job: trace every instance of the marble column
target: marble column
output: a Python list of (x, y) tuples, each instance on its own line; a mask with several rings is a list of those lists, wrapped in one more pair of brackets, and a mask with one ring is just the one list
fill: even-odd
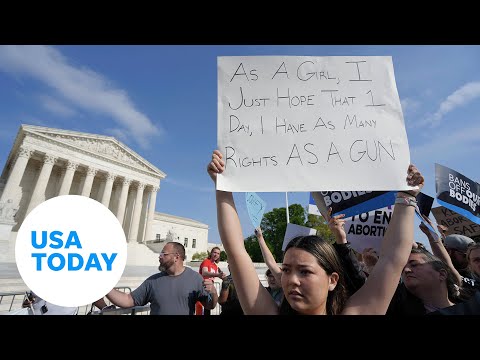
[(146, 230), (146, 225), (148, 213), (148, 205), (149, 195), (147, 191), (147, 194), (144, 193), (140, 218), (139, 223), (138, 237), (138, 241), (142, 243), (145, 243)]
[(119, 200), (119, 203), (117, 212), (116, 216), (122, 226), (123, 226), (123, 222), (124, 218), (128, 195), (128, 192), (131, 181), (130, 179), (124, 179)]
[(87, 174), (84, 183), (81, 194), (83, 196), (90, 197), (90, 195), (94, 178), (98, 170), (90, 166), (87, 170)]
[(17, 156), (15, 161), (0, 199), (0, 205), (6, 203), (10, 200), (14, 200), (13, 198), (22, 178), (26, 168), (28, 162), (30, 158), (33, 153), (32, 149), (26, 146), (21, 146), (16, 156)]
[(98, 190), (95, 199), (96, 200), (100, 203), (104, 192), (106, 183), (106, 179), (104, 174), (101, 174), (99, 177), (100, 183), (99, 181)]
[(138, 234), (140, 218), (142, 207), (142, 203), (143, 193), (145, 185), (141, 183), (139, 183), (137, 187), (136, 199), (135, 201), (133, 214), (132, 219), (131, 228), (129, 234), (129, 242), (134, 242), (138, 241)]
[(45, 198), (45, 193), (49, 180), (53, 167), (57, 158), (51, 155), (46, 154), (43, 160), (43, 164), (39, 175), (33, 191), (30, 202), (27, 209), (26, 215), (30, 214), (30, 211), (42, 202)]
[(82, 191), (83, 190), (86, 178), (86, 173), (84, 176), (83, 173), (79, 181), (78, 188), (75, 195), (81, 195)]
[(146, 229), (145, 241), (150, 240), (155, 240), (153, 232), (153, 225), (155, 210), (156, 202), (156, 198), (159, 187), (152, 186), (150, 193), (150, 197), (147, 220)]
[(64, 167), (60, 167), (59, 170), (59, 174), (60, 174), (57, 186), (57, 197), (59, 193), (59, 192), (66, 174), (66, 168)]
[(104, 205), (108, 208), (109, 206), (112, 190), (113, 184), (116, 176), (108, 172), (106, 182), (102, 197), (101, 202)]
[(75, 172), (78, 167), (78, 164), (73, 162), (69, 160), (68, 162), (67, 160), (67, 166), (66, 170), (59, 192), (58, 196), (67, 195), (69, 194)]

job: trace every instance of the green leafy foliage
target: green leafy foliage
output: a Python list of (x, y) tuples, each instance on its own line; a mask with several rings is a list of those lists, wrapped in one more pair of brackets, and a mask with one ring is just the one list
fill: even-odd
[(325, 219), (321, 216), (310, 214), (308, 214), (308, 219), (305, 225), (306, 226), (311, 228), (315, 228), (317, 231), (317, 235), (325, 240), (330, 241), (328, 242), (333, 243), (335, 242), (335, 238), (333, 234), (330, 230)]
[(220, 256), (220, 261), (227, 261), (227, 255), (225, 251), (221, 251)]
[(195, 260), (203, 260), (207, 258), (208, 257), (208, 253), (206, 252), (199, 252), (201, 253), (196, 252), (198, 253), (193, 254), (192, 258), (193, 262)]
[(264, 262), (260, 247), (256, 238), (255, 235), (251, 235), (245, 239), (245, 247), (253, 262)]
[[(271, 251), (276, 261), (280, 263), (283, 259), (282, 247), (287, 225), (286, 207), (275, 208), (271, 211), (264, 214), (261, 224), (263, 235), (267, 245)], [(317, 229), (317, 233), (327, 239), (333, 239), (333, 236), (322, 217), (308, 214), (308, 219), (306, 219), (307, 210), (298, 204), (293, 204), (289, 206), (289, 213), (290, 223)], [(247, 251), (254, 262), (263, 262), (264, 260), (255, 235), (251, 235), (245, 239), (245, 246)]]

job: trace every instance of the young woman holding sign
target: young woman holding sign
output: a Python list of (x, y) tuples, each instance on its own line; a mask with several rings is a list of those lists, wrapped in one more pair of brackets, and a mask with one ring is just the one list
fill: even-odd
[[(424, 178), (414, 165), (410, 165), (408, 169), (407, 182), (408, 186), (418, 186), (418, 189), (410, 190), (409, 194), (399, 193), (400, 200), (396, 205), (386, 234), (382, 242), (381, 256), (366, 284), (347, 300), (343, 273), (338, 256), (332, 245), (316, 236), (305, 236), (294, 238), (286, 248), (283, 261), (281, 282), (285, 297), (280, 307), (274, 301), (267, 291), (261, 284), (250, 257), (245, 249), (243, 236), (239, 219), (231, 192), (216, 191), (217, 215), (220, 236), (228, 256), (230, 269), (236, 286), (239, 299), (245, 314), (278, 314), (287, 313), (310, 314), (385, 314), (399, 281), (402, 270), (410, 254), (414, 236), (414, 227), (415, 197), (424, 185)], [(225, 168), (222, 154), (216, 149), (212, 155), (212, 159), (207, 168), (210, 177), (216, 183), (217, 174), (223, 172)]]

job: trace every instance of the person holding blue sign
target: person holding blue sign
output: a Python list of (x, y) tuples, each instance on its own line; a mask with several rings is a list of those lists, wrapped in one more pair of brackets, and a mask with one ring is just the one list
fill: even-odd
[(274, 258), (273, 255), (267, 245), (260, 227), (256, 227), (254, 231), (256, 236), (265, 262), (268, 268), (265, 274), (267, 279), (268, 287), (265, 287), (269, 293), (273, 298), (278, 305), (280, 305), (283, 298), (283, 291), (281, 285), (281, 281), (282, 269), (279, 267)]
[(281, 280), (282, 270), (278, 265), (273, 255), (267, 245), (260, 227), (256, 227), (254, 231), (256, 237), (258, 241), (260, 249), (262, 253), (263, 258), (269, 270), (271, 275), (274, 279), (277, 284), (281, 284)]
[[(281, 280), (285, 298), (279, 307), (261, 284), (251, 259), (245, 248), (241, 225), (231, 192), (217, 190), (216, 194), (218, 226), (221, 239), (228, 256), (231, 272), (237, 288), (237, 293), (245, 315), (256, 314), (271, 315), (282, 314), (329, 315), (342, 314), (385, 314), (393, 296), (403, 270), (411, 251), (413, 240), (414, 217), (416, 206), (415, 196), (419, 193), (424, 184), (424, 178), (414, 165), (409, 165), (407, 172), (407, 184), (411, 189), (397, 196), (396, 205), (388, 228), (382, 243), (380, 258), (365, 284), (347, 300), (344, 276), (340, 260), (332, 245), (318, 236), (313, 235), (296, 237), (287, 245), (283, 259)], [(215, 150), (206, 170), (216, 185), (217, 175), (225, 172), (225, 164), (221, 151)]]

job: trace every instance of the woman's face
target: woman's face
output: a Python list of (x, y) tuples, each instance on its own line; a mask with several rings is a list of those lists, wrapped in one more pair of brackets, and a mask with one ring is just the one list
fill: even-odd
[(417, 290), (427, 289), (436, 284), (441, 280), (441, 274), (433, 268), (432, 264), (428, 262), (426, 258), (421, 254), (415, 253), (411, 253), (407, 263), (403, 270), (402, 277), (404, 283), (408, 290), (409, 290), (415, 294)]
[(329, 290), (334, 290), (338, 279), (338, 274), (334, 273), (329, 276), (318, 263), (315, 257), (306, 251), (298, 248), (289, 248), (285, 254), (282, 269), (283, 273), (281, 279), (284, 296), (292, 308), (302, 314), (326, 314), (326, 302)]
[(473, 272), (478, 276), (480, 276), (480, 249), (475, 249), (470, 252), (469, 261), (469, 266), (472, 272)]

